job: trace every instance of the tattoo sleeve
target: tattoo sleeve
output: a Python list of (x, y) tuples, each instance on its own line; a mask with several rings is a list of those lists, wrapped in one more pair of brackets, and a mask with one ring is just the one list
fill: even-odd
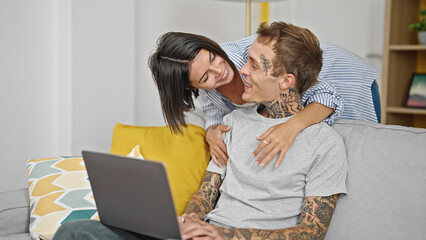
[(296, 227), (284, 229), (272, 230), (248, 229), (232, 229), (217, 227), (218, 231), (223, 235), (225, 239), (258, 239), (295, 240), (320, 240), (324, 239), (337, 203), (338, 195), (335, 195), (327, 197), (306, 197), (304, 203), (300, 219), (300, 225)]
[(192, 213), (196, 213), (201, 220), (203, 220), (205, 215), (211, 211), (212, 211), (216, 204), (217, 200), (219, 197), (219, 188), (222, 182), (222, 180), (219, 174), (210, 172), (206, 172), (205, 176), (198, 191), (193, 195), (186, 208), (184, 212), (188, 214)]

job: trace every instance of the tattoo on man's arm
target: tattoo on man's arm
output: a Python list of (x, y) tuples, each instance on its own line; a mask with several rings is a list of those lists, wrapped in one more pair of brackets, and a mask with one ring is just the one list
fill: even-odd
[[(290, 232), (293, 232), (289, 229), (279, 230), (271, 230), (249, 229), (231, 229), (219, 227), (218, 230), (224, 237), (226, 239), (233, 239), (260, 240), (284, 240), (291, 239), (289, 240), (298, 239), (303, 239), (301, 238), (290, 238), (290, 234), (286, 234), (285, 231), (290, 230)], [(305, 239), (312, 239), (308, 237), (309, 238), (302, 238)]]
[[(324, 236), (328, 228), (337, 203), (338, 195), (334, 195), (327, 197), (306, 197), (305, 199), (304, 206), (302, 211), (300, 220), (301, 224), (312, 230), (318, 233), (318, 237)], [(317, 239), (322, 239), (321, 237)]]
[(196, 213), (202, 220), (206, 214), (213, 210), (219, 196), (219, 188), (222, 182), (220, 175), (212, 172), (207, 172), (199, 189), (194, 195), (188, 204), (186, 208), (185, 213)]
[(263, 54), (260, 55), (261, 62), (263, 66), (263, 68), (265, 72), (265, 76), (268, 75), (268, 68), (269, 70), (272, 66), (270, 60), (266, 58), (267, 57)]
[(285, 229), (270, 230), (250, 229), (230, 229), (219, 227), (217, 227), (218, 231), (223, 235), (225, 239), (256, 239), (293, 240), (306, 240), (304, 239), (320, 240), (324, 239), (334, 211), (336, 206), (338, 197), (337, 195), (326, 197), (309, 197), (305, 198), (304, 206), (303, 207), (299, 226)]

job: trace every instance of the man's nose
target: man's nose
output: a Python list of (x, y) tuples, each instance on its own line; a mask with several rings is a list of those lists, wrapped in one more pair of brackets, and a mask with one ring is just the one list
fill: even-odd
[(250, 74), (249, 73), (247, 67), (247, 63), (241, 68), (240, 72), (241, 74), (246, 76)]

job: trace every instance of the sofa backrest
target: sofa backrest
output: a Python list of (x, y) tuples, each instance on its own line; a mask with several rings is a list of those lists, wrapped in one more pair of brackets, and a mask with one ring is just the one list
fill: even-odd
[(348, 195), (342, 196), (339, 200), (326, 237), (327, 240), (356, 239), (425, 239), (426, 231), (426, 129), (385, 125), (360, 121), (338, 120), (332, 127), (344, 138), (348, 159)]

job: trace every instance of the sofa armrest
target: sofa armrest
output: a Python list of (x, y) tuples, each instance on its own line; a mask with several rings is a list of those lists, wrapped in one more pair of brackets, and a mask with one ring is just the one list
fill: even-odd
[(29, 207), (30, 204), (29, 201), (28, 189), (22, 189), (18, 190), (4, 192), (0, 192), (0, 237), (8, 235), (23, 233), (28, 233), (29, 231), (30, 212)]

